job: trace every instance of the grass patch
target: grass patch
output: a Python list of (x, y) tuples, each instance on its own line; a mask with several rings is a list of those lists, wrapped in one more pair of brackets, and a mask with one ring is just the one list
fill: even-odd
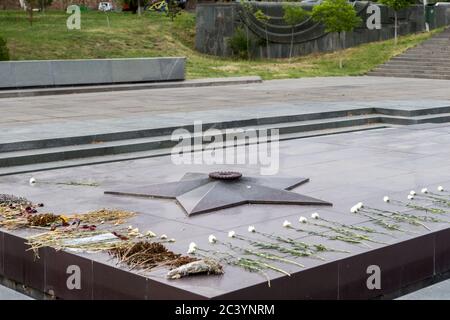
[[(139, 16), (128, 13), (108, 13), (110, 24), (108, 28), (106, 13), (94, 12), (82, 13), (81, 30), (66, 30), (67, 13), (52, 11), (35, 14), (35, 21), (32, 27), (28, 23), (25, 12), (19, 11), (0, 11), (0, 36), (7, 40), (11, 60), (106, 58), (151, 57), (160, 56), (184, 56), (188, 57), (187, 68), (187, 78), (220, 77), (258, 75), (265, 79), (273, 79), (324, 76), (362, 75), (392, 57), (421, 42), (440, 30), (400, 37), (396, 47), (393, 40), (371, 43), (348, 49), (341, 53), (314, 54), (293, 59), (290, 64), (287, 59), (279, 59), (250, 61), (243, 59), (222, 58), (201, 54), (194, 50), (195, 26), (195, 14), (184, 12), (172, 22), (164, 15), (156, 13), (149, 13)], [(339, 54), (344, 55), (344, 69), (339, 69)]]

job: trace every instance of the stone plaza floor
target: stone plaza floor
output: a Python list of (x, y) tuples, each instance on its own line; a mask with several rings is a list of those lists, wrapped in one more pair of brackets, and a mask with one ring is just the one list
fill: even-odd
[(102, 133), (123, 130), (137, 130), (143, 128), (159, 127), (200, 120), (205, 122), (220, 119), (230, 120), (258, 116), (279, 115), (296, 113), (370, 107), (393, 107), (414, 108), (431, 105), (435, 106), (448, 105), (450, 98), (449, 81), (440, 80), (371, 77), (328, 77), (265, 81), (260, 84), (255, 84), (191, 88), (158, 89), (116, 92), (109, 92), (18, 98), (0, 98), (0, 106), (2, 113), (0, 120), (1, 128), (5, 129), (0, 137), (0, 143), (22, 140), (38, 139), (95, 133)]

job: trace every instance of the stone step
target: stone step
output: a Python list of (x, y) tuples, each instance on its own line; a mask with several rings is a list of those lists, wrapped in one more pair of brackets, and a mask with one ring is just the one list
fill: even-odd
[[(42, 163), (35, 163), (27, 165), (3, 167), (0, 167), (0, 176), (4, 176), (50, 170), (65, 168), (99, 164), (140, 159), (170, 155), (172, 151), (172, 148), (160, 149), (122, 154), (117, 154), (93, 157), (85, 158), (81, 158)], [(280, 136), (280, 141), (327, 135), (354, 132), (387, 128), (388, 126), (384, 124), (366, 124), (368, 125), (330, 129), (321, 130), (292, 134), (285, 134)], [(192, 149), (195, 151), (203, 150), (204, 146), (197, 146)]]
[(415, 47), (408, 49), (408, 51), (423, 50), (428, 50), (433, 51), (435, 50), (446, 51), (450, 50), (450, 43), (447, 45), (435, 45), (421, 44)]
[[(144, 138), (128, 139), (116, 141), (102, 142), (80, 145), (27, 150), (7, 152), (0, 153), (0, 167), (13, 167), (77, 159), (124, 154), (131, 154), (139, 152), (145, 152), (164, 149), (169, 149), (175, 146), (179, 143), (178, 139), (172, 140), (171, 135)], [(244, 127), (240, 126), (242, 130), (249, 129), (254, 130), (258, 133), (272, 129), (278, 129), (280, 135), (287, 137), (314, 131), (323, 130), (331, 130), (376, 124), (385, 124), (406, 125), (427, 122), (437, 122), (450, 121), (450, 112), (437, 114), (416, 116), (397, 116), (378, 114), (370, 114), (332, 118), (326, 120), (322, 119), (303, 121), (296, 121), (292, 122)], [(205, 132), (203, 135), (209, 136)]]
[(385, 64), (378, 67), (377, 68), (402, 69), (420, 70), (424, 70), (432, 72), (437, 71), (443, 71), (445, 72), (450, 71), (450, 66), (442, 66), (430, 64), (426, 65), (422, 64), (406, 64), (393, 62), (389, 62)]
[[(165, 135), (155, 137), (131, 139), (106, 142), (100, 142), (93, 144), (73, 145), (61, 147), (27, 150), (22, 151), (4, 152), (0, 154), (0, 167), (27, 165), (35, 163), (41, 163), (91, 157), (128, 153), (171, 148), (178, 144), (178, 139), (175, 141), (171, 139), (171, 135)], [(259, 132), (275, 128), (279, 129), (279, 134), (288, 134), (311, 131), (363, 125), (380, 122), (377, 116), (364, 116), (359, 116), (334, 118), (326, 120), (322, 120), (301, 121), (277, 124), (241, 127), (243, 129), (253, 129)]]
[(417, 49), (407, 51), (403, 54), (408, 54), (413, 53), (413, 54), (429, 56), (430, 55), (434, 56), (435, 55), (446, 55), (447, 57), (450, 56), (450, 49), (445, 48), (437, 48), (433, 49), (421, 48), (415, 48)]
[(137, 90), (162, 89), (198, 87), (216, 86), (243, 85), (253, 83), (261, 83), (262, 79), (258, 76), (245, 76), (241, 77), (212, 78), (177, 81), (156, 82), (144, 83), (125, 84), (103, 85), (77, 86), (46, 88), (0, 90), (0, 98), (24, 97), (28, 97), (52, 95), (75, 94), (85, 93), (110, 92)]
[(393, 63), (389, 63), (387, 64), (381, 65), (378, 67), (386, 67), (394, 69), (400, 68), (402, 69), (406, 69), (410, 68), (416, 70), (427, 70), (438, 71), (442, 71), (447, 72), (450, 68), (450, 66), (439, 66), (433, 65), (427, 64), (429, 65), (423, 64), (413, 64)]
[(401, 61), (430, 61), (437, 62), (445, 64), (450, 64), (450, 55), (447, 59), (447, 57), (434, 57), (424, 56), (409, 54), (405, 54), (403, 55), (397, 56), (392, 58), (391, 60), (394, 61), (400, 60)]
[[(136, 130), (111, 132), (100, 130), (81, 136), (58, 136), (33, 140), (22, 140), (19, 135), (13, 139), (4, 139), (0, 144), (0, 154), (4, 152), (11, 152), (38, 149), (46, 149), (70, 146), (85, 145), (94, 145), (107, 142), (152, 138), (169, 135), (176, 129), (185, 129), (191, 132), (194, 130), (192, 122), (186, 121), (186, 124), (180, 123), (173, 125), (168, 124), (160, 127), (149, 127)], [(266, 116), (262, 116), (251, 118), (242, 118), (211, 122), (206, 122), (202, 124), (203, 131), (209, 128), (226, 129), (241, 127), (245, 127), (276, 124), (280, 125), (296, 122), (318, 120), (323, 120), (353, 116), (367, 115), (375, 113), (379, 113), (384, 115), (403, 116), (411, 117), (435, 113), (445, 113), (450, 112), (450, 106), (440, 106), (431, 109), (427, 108), (411, 110), (366, 107), (342, 109), (329, 111), (315, 112), (303, 112), (296, 114), (289, 113), (285, 114)]]
[(393, 77), (408, 78), (420, 78), (429, 79), (446, 80), (450, 80), (450, 76), (442, 76), (438, 75), (424, 74), (420, 75), (407, 73), (400, 73), (384, 72), (372, 71), (368, 73), (367, 74), (367, 75), (372, 76)]
[(442, 60), (450, 60), (450, 54), (421, 54), (410, 52), (412, 53), (406, 53), (401, 55), (402, 58), (413, 58), (427, 60), (431, 61)]
[(377, 71), (389, 73), (406, 73), (416, 75), (422, 75), (420, 74), (427, 75), (428, 75), (450, 76), (450, 70), (445, 71), (445, 70), (438, 70), (416, 69), (412, 68), (414, 67), (409, 67), (405, 66), (404, 68), (387, 66), (381, 66), (377, 68), (372, 71)]
[[(185, 129), (192, 132), (194, 129), (192, 124), (181, 125), (176, 126), (166, 126), (130, 131), (106, 132), (99, 132), (95, 134), (80, 136), (59, 137), (55, 138), (35, 140), (23, 141), (22, 140), (0, 143), (0, 153), (38, 149), (44, 149), (80, 145), (88, 145), (116, 141), (130, 140), (134, 139), (158, 137), (172, 134), (175, 129)], [(362, 115), (374, 113), (374, 109), (369, 107), (365, 108), (363, 107), (358, 109), (330, 111), (324, 112), (315, 112), (251, 118), (246, 118), (235, 120), (208, 122), (202, 124), (203, 131), (209, 128), (224, 129), (229, 129), (243, 126), (247, 127), (252, 126), (289, 123), (297, 121), (306, 121), (344, 117), (350, 115)], [(422, 111), (427, 112), (428, 108)], [(402, 112), (400, 110), (394, 112)]]

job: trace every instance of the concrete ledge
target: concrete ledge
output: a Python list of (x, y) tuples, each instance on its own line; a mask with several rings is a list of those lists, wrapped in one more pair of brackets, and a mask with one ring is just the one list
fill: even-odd
[(154, 89), (176, 88), (195, 87), (230, 85), (237, 85), (255, 83), (261, 83), (262, 79), (258, 76), (249, 76), (247, 77), (212, 78), (180, 81), (169, 81), (145, 83), (123, 84), (103, 85), (54, 88), (39, 88), (15, 90), (0, 90), (0, 98), (29, 97), (38, 96), (83, 93), (92, 93), (99, 92), (120, 91)]
[(185, 80), (185, 58), (179, 57), (163, 57), (161, 58), (104, 59), (82, 60), (14, 61), (0, 62), (0, 89), (57, 87), (62, 86), (96, 85), (130, 83), (152, 82)]

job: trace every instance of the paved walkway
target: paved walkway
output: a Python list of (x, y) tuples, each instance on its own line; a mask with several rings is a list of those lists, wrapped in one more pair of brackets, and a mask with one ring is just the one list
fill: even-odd
[(446, 280), (435, 284), (431, 286), (416, 291), (401, 297), (397, 300), (450, 300), (450, 280)]
[(3, 286), (0, 285), (0, 300), (31, 300), (33, 299), (29, 297), (20, 293)]
[(47, 138), (143, 129), (184, 124), (192, 124), (194, 120), (210, 121), (243, 119), (275, 115), (292, 114), (366, 107), (395, 107), (405, 109), (445, 106), (450, 105), (450, 81), (442, 80), (410, 79), (371, 77), (327, 77), (266, 81), (261, 84), (252, 84), (233, 86), (166, 89), (95, 93), (19, 98), (0, 98), (0, 128), (4, 129), (0, 138), (0, 143)]

